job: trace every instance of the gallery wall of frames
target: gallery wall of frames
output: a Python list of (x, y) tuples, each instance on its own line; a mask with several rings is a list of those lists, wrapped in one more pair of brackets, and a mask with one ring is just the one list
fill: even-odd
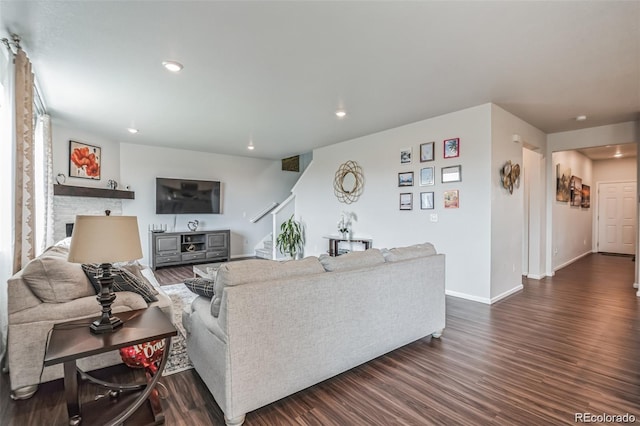
[[(415, 147), (408, 147), (400, 150), (399, 160), (400, 168), (397, 185), (400, 190), (399, 197), (399, 210), (404, 211), (414, 210), (414, 201), (417, 209), (424, 210), (433, 210), (440, 206), (446, 209), (456, 209), (460, 207), (460, 191), (456, 187), (456, 183), (462, 181), (462, 165), (456, 164), (460, 157), (460, 138), (450, 138), (438, 143), (432, 141), (421, 143)], [(435, 193), (436, 183), (442, 185), (442, 198), (436, 198)], [(435, 161), (441, 158), (443, 162)], [(418, 186), (420, 191), (414, 190)]]

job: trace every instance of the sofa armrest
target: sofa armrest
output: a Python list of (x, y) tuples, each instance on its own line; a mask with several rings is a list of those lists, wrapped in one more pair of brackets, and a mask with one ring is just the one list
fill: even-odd
[[(93, 316), (98, 317), (101, 312), (101, 307), (94, 296), (89, 296), (62, 303), (41, 303), (35, 307), (29, 308), (10, 314), (9, 319), (9, 324), (23, 324), (44, 321), (62, 322), (77, 318)], [(115, 301), (112, 306), (113, 312), (120, 312), (147, 308), (147, 304), (141, 296), (132, 292), (117, 292)]]
[(192, 316), (198, 316), (200, 320), (211, 334), (218, 338), (221, 342), (227, 342), (227, 337), (221, 328), (218, 319), (212, 316), (210, 306), (211, 300), (202, 296), (197, 296), (190, 305), (185, 306), (182, 318), (182, 322), (187, 334), (190, 334), (193, 322)]

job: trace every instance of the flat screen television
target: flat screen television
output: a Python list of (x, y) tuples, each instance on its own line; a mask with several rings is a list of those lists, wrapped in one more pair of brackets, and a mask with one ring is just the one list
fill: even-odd
[(163, 178), (156, 178), (156, 214), (219, 214), (221, 201), (220, 198), (220, 181), (214, 181), (196, 180)]

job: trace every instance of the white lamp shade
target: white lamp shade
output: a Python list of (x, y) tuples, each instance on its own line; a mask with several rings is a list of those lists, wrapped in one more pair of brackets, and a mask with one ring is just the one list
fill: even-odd
[(136, 216), (76, 216), (70, 246), (68, 261), (76, 263), (110, 263), (134, 260), (143, 257), (140, 241), (138, 224)]

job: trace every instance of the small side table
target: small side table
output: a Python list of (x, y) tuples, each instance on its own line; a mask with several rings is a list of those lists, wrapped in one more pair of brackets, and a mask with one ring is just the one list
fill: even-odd
[(323, 237), (329, 239), (329, 256), (338, 256), (343, 253), (338, 250), (339, 242), (345, 242), (362, 244), (366, 250), (372, 247), (372, 239), (356, 237), (348, 238), (341, 237), (341, 236), (330, 235)]
[[(115, 314), (124, 322), (123, 326), (113, 333), (94, 334), (89, 331), (89, 320), (76, 320), (54, 325), (45, 353), (44, 365), (49, 366), (64, 363), (64, 384), (70, 425), (74, 426), (83, 423), (87, 425), (119, 425), (132, 416), (148, 398), (154, 418), (152, 424), (164, 424), (164, 418), (157, 393), (153, 391), (165, 366), (171, 346), (171, 337), (177, 335), (177, 331), (167, 316), (157, 307)], [(147, 384), (125, 384), (109, 383), (93, 377), (77, 368), (75, 360), (158, 339), (165, 339), (164, 354), (157, 372)], [(81, 405), (78, 396), (80, 377), (111, 390), (110, 396)], [(120, 393), (128, 393), (120, 399)]]

